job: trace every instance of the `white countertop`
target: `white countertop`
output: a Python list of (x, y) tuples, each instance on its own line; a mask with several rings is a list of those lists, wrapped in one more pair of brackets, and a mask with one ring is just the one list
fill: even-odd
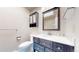
[[(72, 41), (69, 39), (65, 37), (61, 36), (50, 35), (40, 34), (32, 34), (31, 37), (36, 37), (48, 40), (57, 42), (69, 45), (74, 46), (74, 41)], [(33, 40), (33, 39), (32, 38), (32, 40)]]

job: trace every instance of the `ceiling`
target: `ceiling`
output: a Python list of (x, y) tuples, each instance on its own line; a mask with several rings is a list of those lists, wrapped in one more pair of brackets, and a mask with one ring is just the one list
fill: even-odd
[(26, 7), (27, 10), (32, 11), (37, 8), (39, 7)]

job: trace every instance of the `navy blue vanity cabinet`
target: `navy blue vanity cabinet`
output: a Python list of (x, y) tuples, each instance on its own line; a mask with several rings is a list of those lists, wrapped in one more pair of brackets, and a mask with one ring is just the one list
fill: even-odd
[(33, 37), (33, 49), (35, 53), (35, 51), (42, 52), (74, 52), (74, 46), (72, 46), (61, 43), (48, 40), (36, 37)]

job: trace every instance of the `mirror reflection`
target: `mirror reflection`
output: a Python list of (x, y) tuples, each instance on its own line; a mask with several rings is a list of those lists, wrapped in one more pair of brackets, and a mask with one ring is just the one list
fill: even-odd
[(59, 30), (59, 8), (55, 7), (56, 8), (53, 8), (44, 12), (43, 13), (43, 30)]

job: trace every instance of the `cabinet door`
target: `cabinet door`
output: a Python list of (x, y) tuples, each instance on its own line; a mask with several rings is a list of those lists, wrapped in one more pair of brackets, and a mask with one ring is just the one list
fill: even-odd
[(45, 52), (56, 52), (54, 50), (49, 48), (45, 48)]
[(33, 42), (38, 43), (40, 42), (39, 38), (35, 37), (33, 37)]
[(34, 46), (33, 46), (35, 50), (40, 52), (44, 52), (44, 47), (36, 43), (34, 43)]
[(63, 45), (59, 43), (55, 43), (54, 46), (54, 50), (57, 52), (63, 52)]
[(47, 40), (43, 39), (40, 39), (40, 44), (44, 46), (52, 49), (52, 41)]

